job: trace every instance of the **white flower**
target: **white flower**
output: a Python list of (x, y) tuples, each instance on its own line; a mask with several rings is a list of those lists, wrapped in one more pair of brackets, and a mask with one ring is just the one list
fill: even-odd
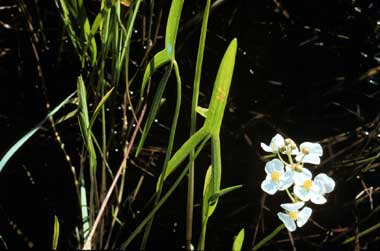
[(311, 200), (313, 203), (318, 204), (323, 204), (327, 201), (326, 200), (323, 196), (321, 189), (321, 187), (312, 180), (312, 175), (310, 171), (304, 167), (304, 171), (300, 173), (295, 173), (293, 177), (294, 182), (295, 184), (293, 190), (294, 194), (301, 200), (303, 201), (307, 201)]
[(296, 176), (300, 173), (302, 173), (306, 175), (309, 175), (310, 171), (302, 166), (302, 165), (298, 163), (295, 163), (288, 165), (287, 163), (286, 167), (286, 171), (291, 173), (292, 178), (294, 179), (295, 174)]
[(288, 138), (285, 139), (285, 144), (287, 148), (288, 151), (290, 151), (291, 155), (295, 155), (299, 152), (298, 148), (296, 144), (292, 139)]
[(271, 141), (269, 146), (264, 143), (262, 143), (260, 144), (263, 150), (267, 152), (271, 152), (276, 153), (280, 151), (281, 149), (285, 147), (285, 141), (283, 137), (279, 134), (276, 134), (271, 140)]
[(287, 211), (286, 213), (279, 212), (277, 215), (278, 215), (279, 219), (283, 222), (285, 226), (289, 231), (293, 231), (296, 229), (296, 225), (299, 227), (301, 227), (307, 222), (311, 215), (312, 211), (312, 209), (308, 207), (304, 207), (301, 211), (298, 210), (304, 206), (304, 202), (297, 202), (295, 203), (289, 203), (281, 204), (281, 207)]
[(300, 145), (300, 151), (297, 150), (296, 157), (296, 161), (306, 163), (316, 164), (316, 165), (320, 164), (320, 158), (323, 154), (323, 151), (321, 145), (317, 143), (305, 142)]
[(265, 167), (265, 171), (267, 175), (265, 179), (261, 184), (261, 188), (266, 192), (271, 195), (275, 194), (278, 190), (284, 190), (290, 187), (293, 183), (292, 177), (290, 172), (284, 172), (284, 166), (282, 162), (278, 159), (274, 159), (268, 162), (267, 162)]
[(335, 187), (335, 182), (332, 178), (327, 175), (323, 173), (319, 173), (314, 179), (314, 183), (318, 185), (320, 188), (320, 192), (322, 195), (333, 191)]

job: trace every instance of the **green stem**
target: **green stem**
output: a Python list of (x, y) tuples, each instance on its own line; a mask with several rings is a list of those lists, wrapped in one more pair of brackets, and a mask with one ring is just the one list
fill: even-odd
[(263, 239), (257, 244), (252, 248), (252, 251), (258, 250), (264, 245), (276, 236), (281, 230), (285, 228), (285, 226), (286, 225), (282, 224), (280, 225), (270, 234)]
[[(148, 215), (146, 217), (138, 226), (132, 233), (125, 242), (121, 245), (120, 249), (126, 249), (128, 246), (133, 240), (142, 230), (145, 226), (152, 218), (155, 214), (161, 207), (172, 194), (186, 175), (189, 169), (190, 164), (188, 164), (181, 173), (177, 179), (167, 192), (161, 199)], [(202, 142), (197, 151), (194, 156), (197, 157), (200, 152), (209, 138), (207, 136)]]
[[(376, 224), (369, 228), (359, 233), (357, 236), (359, 238), (376, 230), (379, 228), (380, 228), (380, 223)], [(342, 242), (342, 245), (345, 245), (355, 240), (356, 236), (351, 236), (353, 237), (348, 238)]]
[(281, 161), (282, 162), (284, 163), (282, 164), (289, 165), (281, 156), (281, 155), (278, 151), (277, 155), (278, 157)]
[[(192, 100), (191, 117), (190, 133), (190, 137), (195, 133), (196, 129), (196, 121), (197, 116), (196, 112), (196, 108), (198, 105), (198, 101), (202, 69), (203, 59), (204, 52), (206, 39), (208, 19), (210, 6), (210, 0), (207, 0), (205, 9), (203, 19), (200, 38), (199, 43), (194, 79)], [(192, 237), (193, 218), (194, 196), (194, 158), (194, 149), (190, 154), (190, 165), (188, 179), (187, 203), (186, 216), (186, 249), (190, 251), (190, 248)]]
[(290, 164), (293, 164), (293, 160), (291, 156), (291, 154), (288, 150), (287, 153), (288, 159)]
[(286, 192), (288, 196), (289, 196), (293, 203), (297, 202), (296, 201), (296, 200), (291, 194), (287, 188), (286, 191)]
[[(171, 130), (170, 133), (168, 146), (164, 162), (164, 166), (162, 172), (163, 173), (165, 173), (167, 168), (168, 163), (172, 154), (172, 150), (173, 148), (176, 129), (180, 110), (181, 102), (181, 92), (182, 94), (181, 85), (181, 79), (177, 62), (174, 59), (173, 64), (177, 82), (177, 96), (175, 110), (172, 122)], [(149, 222), (145, 230), (142, 242), (140, 248), (140, 250), (145, 250), (146, 248), (146, 243), (147, 243), (151, 228), (154, 218), (154, 214)], [(159, 201), (161, 194), (163, 185), (163, 181), (162, 179), (159, 185), (154, 204), (156, 206)]]

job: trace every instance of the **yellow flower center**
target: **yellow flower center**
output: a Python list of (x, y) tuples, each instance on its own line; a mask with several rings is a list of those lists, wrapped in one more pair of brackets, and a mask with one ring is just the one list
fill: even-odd
[(302, 146), (301, 151), (304, 155), (308, 155), (310, 153), (310, 149), (307, 147), (303, 147)]
[(276, 171), (274, 171), (271, 173), (271, 177), (273, 181), (278, 182), (280, 179), (280, 172)]
[(298, 212), (296, 211), (290, 211), (288, 214), (293, 221), (297, 220), (298, 214)]
[(304, 182), (303, 186), (308, 190), (310, 190), (312, 186), (312, 181), (311, 180), (308, 180), (304, 181)]

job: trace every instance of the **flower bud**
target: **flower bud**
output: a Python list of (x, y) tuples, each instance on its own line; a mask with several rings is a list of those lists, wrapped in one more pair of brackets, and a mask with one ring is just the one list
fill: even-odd
[(284, 140), (286, 141), (285, 142), (288, 147), (290, 147), (291, 150), (293, 150), (297, 148), (296, 144), (295, 143), (292, 139), (288, 138)]
[(304, 155), (308, 155), (310, 153), (310, 149), (307, 147), (301, 147), (301, 151)]

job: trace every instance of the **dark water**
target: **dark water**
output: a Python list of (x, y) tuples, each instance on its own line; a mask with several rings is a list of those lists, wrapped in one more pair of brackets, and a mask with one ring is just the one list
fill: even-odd
[[(378, 74), (360, 81), (360, 76), (379, 63), (380, 11), (377, 1), (316, 1), (304, 3), (285, 1), (279, 6), (277, 1), (241, 1), (227, 1), (213, 11), (210, 17), (200, 104), (207, 105), (219, 62), (231, 38), (237, 37), (239, 46), (234, 77), (221, 133), (223, 168), (222, 187), (243, 184), (244, 188), (222, 197), (214, 216), (210, 219), (207, 240), (208, 250), (230, 250), (234, 236), (242, 227), (246, 229), (246, 248), (250, 247), (255, 227), (261, 223), (257, 238), (261, 239), (279, 224), (276, 214), (285, 198), (280, 195), (266, 197), (263, 218), (259, 221), (262, 194), (260, 184), (264, 177), (264, 163), (259, 159), (263, 153), (259, 147), (260, 142), (269, 142), (276, 132), (292, 137), (296, 142), (317, 141), (364, 126), (380, 114), (380, 84)], [(63, 155), (53, 137), (48, 124), (46, 129), (31, 139), (4, 169), (0, 176), (0, 234), (10, 248), (26, 248), (31, 240), (37, 249), (51, 247), (54, 214), (59, 217), (61, 225), (60, 248), (75, 247), (74, 228), (78, 221), (78, 209), (73, 199), (74, 194), (70, 170), (65, 164)], [(12, 23), (13, 29), (1, 28), (0, 48), (11, 48), (0, 60), (1, 95), (0, 120), (2, 153), (45, 115), (41, 85), (35, 70), (35, 62), (27, 31), (22, 30), (25, 21), (16, 8), (1, 12), (5, 21)], [(293, 234), (298, 248), (304, 250), (321, 250), (344, 249), (338, 244), (354, 232), (335, 240), (339, 229), (352, 226), (356, 219), (365, 218), (371, 211), (369, 202), (358, 205), (350, 204), (363, 188), (359, 179), (349, 179), (353, 170), (337, 169), (330, 162), (314, 172), (328, 172), (337, 182), (336, 191), (330, 195), (328, 204), (313, 208), (312, 221)], [(55, 104), (74, 90), (78, 67), (72, 49), (67, 42), (59, 52), (61, 26), (54, 5), (47, 5), (41, 12), (50, 49), (42, 53), (49, 98)], [(164, 206), (156, 218), (151, 237), (150, 250), (160, 247), (175, 249), (183, 246), (186, 197), (186, 183), (183, 183)], [(178, 38), (177, 58), (183, 75), (183, 109), (190, 109), (191, 89), (200, 25), (184, 25), (203, 8), (203, 1), (195, 1), (184, 5), (183, 25)], [(170, 125), (172, 107), (174, 88), (167, 88), (168, 104), (163, 107), (157, 125), (152, 129), (155, 133), (149, 143), (164, 147), (168, 132), (165, 128)], [(210, 161), (209, 152), (204, 152), (197, 165), (196, 198), (194, 233), (196, 243), (200, 229), (200, 198), (205, 170)], [(72, 157), (78, 162), (80, 150), (80, 135), (73, 122), (59, 128)], [(145, 189), (127, 213), (137, 215), (130, 225), (137, 224), (144, 213), (142, 208), (154, 189), (155, 179), (147, 176)], [(189, 117), (183, 111), (176, 146), (185, 140), (188, 132)], [(289, 235), (284, 231), (275, 240), (282, 241), (267, 249), (290, 250)], [(362, 175), (367, 186), (379, 187), (379, 169)], [(362, 241), (362, 246), (374, 251), (378, 241), (372, 233)], [(130, 170), (130, 183), (136, 182), (138, 171)], [(361, 224), (361, 231), (372, 225), (371, 221)], [(379, 203), (379, 197), (374, 193), (373, 201), (375, 208)], [(337, 145), (334, 152), (345, 147)], [(35, 9), (31, 3), (31, 12), (35, 14)], [(348, 244), (347, 249), (354, 249)]]

